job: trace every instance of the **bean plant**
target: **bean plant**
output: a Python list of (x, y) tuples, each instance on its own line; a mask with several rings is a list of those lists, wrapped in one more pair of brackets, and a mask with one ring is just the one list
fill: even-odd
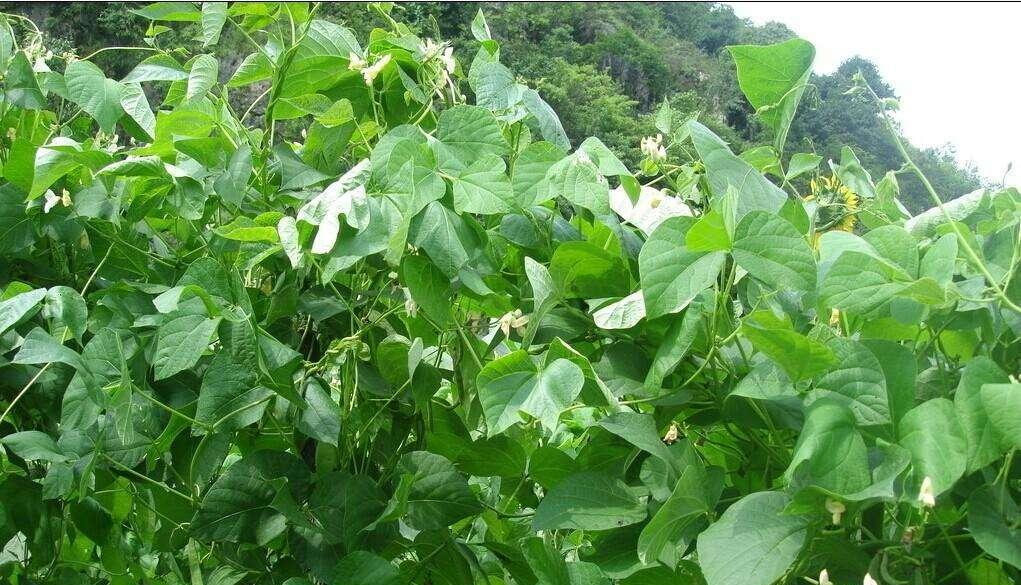
[[(862, 77), (846, 90), (872, 106), (905, 158), (902, 170), (872, 178), (849, 147), (837, 161), (785, 150), (786, 133), (810, 82), (814, 48), (800, 38), (773, 45), (728, 47), (741, 86), (770, 142), (738, 154), (690, 113), (659, 108), (639, 168), (629, 168), (596, 137), (572, 144), (551, 106), (503, 65), (481, 10), (470, 25), (475, 44), (455, 54), (449, 43), (417, 36), (382, 3), (368, 6), (385, 25), (360, 40), (344, 25), (318, 18), (319, 3), (158, 3), (132, 10), (151, 24), (137, 47), (104, 47), (138, 57), (138, 65), (114, 80), (84, 55), (50, 52), (34, 23), (16, 14), (0, 18), (0, 547), (0, 575), (11, 584), (553, 585), (1010, 584), (1021, 578), (1020, 448), (1021, 196), (1016, 188), (987, 188), (954, 200), (934, 190), (900, 143), (893, 99), (879, 99)], [(933, 209), (913, 218), (898, 201), (898, 178), (910, 174), (926, 185)], [(244, 43), (240, 62), (221, 62), (216, 51), (223, 31)]]

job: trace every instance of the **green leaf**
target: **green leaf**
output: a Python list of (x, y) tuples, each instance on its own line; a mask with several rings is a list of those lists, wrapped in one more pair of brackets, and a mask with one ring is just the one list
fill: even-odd
[(336, 585), (401, 585), (405, 582), (401, 578), (397, 567), (382, 557), (367, 551), (356, 551), (346, 555), (332, 570), (333, 579), (329, 582)]
[(255, 365), (251, 360), (240, 361), (235, 359), (229, 351), (221, 350), (213, 359), (203, 377), (196, 410), (195, 419), (217, 430), (225, 432), (242, 428), (261, 419), (273, 392), (257, 383)]
[(144, 92), (138, 83), (128, 83), (123, 86), (120, 100), (120, 104), (125, 112), (147, 135), (151, 139), (155, 137), (156, 133), (156, 119), (151, 109)]
[(68, 93), (68, 98), (95, 119), (104, 132), (112, 132), (116, 123), (124, 113), (121, 103), (124, 86), (115, 80), (108, 79), (99, 67), (90, 62), (82, 60), (76, 60), (67, 65), (64, 75)]
[(468, 485), (466, 478), (456, 471), (452, 463), (442, 456), (423, 451), (414, 451), (403, 455), (397, 466), (398, 473), (409, 474), (412, 478), (411, 488), (407, 499), (407, 523), (420, 530), (443, 529), (461, 519), (478, 513), (481, 507)]
[(50, 436), (40, 431), (29, 430), (10, 434), (0, 439), (0, 443), (19, 457), (27, 461), (45, 461), (55, 463), (67, 461), (68, 457)]
[(802, 516), (784, 515), (784, 509), (790, 500), (781, 492), (759, 492), (744, 497), (725, 511), (721, 517), (699, 536), (697, 546), (699, 564), (708, 585), (730, 585), (736, 583), (747, 585), (770, 585), (779, 579), (796, 559), (805, 543), (809, 518)]
[(626, 329), (636, 326), (645, 316), (645, 309), (643, 293), (639, 290), (614, 302), (605, 305), (592, 312), (593, 321), (600, 329)]
[(218, 62), (216, 58), (211, 55), (205, 54), (196, 57), (193, 62), (189, 72), (185, 97), (190, 100), (200, 97), (205, 96), (216, 83), (218, 75)]
[(458, 105), (442, 111), (437, 124), (437, 139), (453, 153), (462, 164), (467, 165), (489, 154), (501, 156), (507, 153), (509, 146), (501, 131), (499, 123), (493, 114), (486, 109), (478, 106)]
[(954, 395), (954, 403), (956, 415), (967, 443), (968, 461), (967, 471), (972, 472), (988, 465), (996, 460), (1003, 454), (1004, 438), (998, 429), (992, 423), (982, 398), (982, 389), (984, 385), (1005, 383), (1009, 380), (1006, 375), (993, 360), (985, 356), (977, 356), (968, 362), (961, 373), (961, 378)]
[(906, 289), (910, 283), (910, 277), (902, 270), (887, 262), (869, 254), (851, 250), (844, 252), (833, 262), (822, 281), (819, 290), (820, 300), (824, 305), (864, 317), (873, 317), (880, 316), (889, 309), (889, 303), (893, 297)]
[(737, 77), (741, 89), (762, 120), (774, 133), (774, 146), (782, 153), (789, 128), (810, 76), (815, 50), (811, 43), (801, 39), (792, 39), (781, 43), (761, 46), (753, 45), (728, 46), (737, 67)]
[(171, 56), (163, 53), (159, 53), (142, 61), (131, 70), (121, 81), (126, 84), (138, 83), (152, 81), (178, 81), (188, 79), (188, 74), (177, 61)]
[(547, 172), (545, 181), (541, 183), (538, 200), (545, 201), (559, 196), (576, 205), (589, 210), (598, 215), (607, 215), (611, 213), (609, 202), (609, 187), (607, 181), (600, 174), (596, 165), (583, 154), (575, 153), (554, 163)]
[(982, 385), (981, 392), (981, 401), (984, 408), (992, 425), (1003, 438), (1003, 447), (1010, 446), (1014, 448), (1021, 448), (1021, 384), (987, 384)]
[(46, 101), (31, 64), (23, 51), (17, 51), (8, 65), (4, 82), (4, 96), (14, 104), (29, 110), (38, 110), (46, 107)]
[(246, 56), (227, 83), (227, 87), (241, 87), (271, 78), (273, 74), (273, 64), (265, 54), (260, 51)]
[(552, 488), (538, 504), (532, 524), (534, 530), (572, 529), (585, 530), (608, 530), (640, 522), (647, 517), (646, 508), (621, 480), (591, 471), (583, 471), (569, 476)]
[(423, 248), (432, 261), (443, 273), (452, 278), (466, 265), (480, 247), (480, 243), (477, 235), (462, 218), (439, 202), (432, 202), (427, 205), (423, 212), (416, 217), (411, 226), (414, 244)]
[(438, 326), (443, 327), (447, 326), (450, 320), (450, 307), (451, 289), (449, 279), (425, 257), (418, 255), (409, 255), (404, 258), (401, 265), (401, 279), (407, 286), (413, 300)]
[(167, 316), (165, 322), (161, 324), (157, 331), (157, 345), (153, 360), (156, 380), (164, 379), (194, 366), (208, 347), (212, 336), (220, 322), (220, 318), (210, 318), (200, 315), (178, 311)]
[(827, 370), (838, 361), (832, 349), (815, 339), (809, 338), (795, 331), (788, 320), (778, 318), (769, 310), (759, 310), (748, 315), (742, 320), (741, 331), (751, 342), (756, 349), (766, 355), (780, 366), (794, 382), (809, 378)]
[(823, 396), (835, 400), (850, 408), (861, 426), (876, 426), (890, 423), (890, 411), (886, 385), (886, 379), (882, 366), (876, 357), (865, 345), (852, 340), (836, 337), (827, 343), (837, 360), (834, 366), (815, 380), (815, 390), (808, 396), (808, 403)]
[(43, 312), (43, 316), (48, 320), (51, 333), (62, 340), (69, 335), (80, 341), (86, 331), (88, 310), (85, 299), (74, 289), (64, 286), (56, 286), (47, 289)]
[(674, 217), (666, 220), (656, 229), (642, 247), (638, 260), (639, 269), (647, 316), (653, 318), (683, 310), (696, 296), (715, 282), (727, 258), (723, 252), (699, 252), (688, 250), (685, 246), (685, 235), (696, 220), (686, 217)]
[(706, 167), (707, 177), (714, 200), (725, 196), (729, 188), (733, 188), (738, 195), (734, 207), (735, 217), (738, 221), (751, 211), (760, 210), (775, 213), (781, 209), (788, 198), (786, 193), (768, 180), (764, 176), (748, 163), (732, 153), (726, 143), (704, 126), (692, 119), (688, 125), (696, 150)]
[(29, 313), (35, 310), (47, 295), (47, 289), (41, 288), (25, 292), (17, 295), (0, 302), (0, 335), (29, 316)]
[(522, 208), (527, 209), (544, 201), (543, 195), (548, 193), (548, 187), (542, 186), (546, 179), (547, 173), (552, 166), (564, 157), (563, 151), (549, 142), (533, 142), (521, 151), (515, 161), (511, 180), (515, 199), (518, 205)]
[(340, 408), (333, 400), (317, 379), (310, 377), (305, 387), (304, 397), (307, 404), (298, 421), (297, 428), (310, 437), (327, 444), (338, 446), (338, 439), (341, 431)]
[(558, 291), (566, 298), (601, 298), (617, 296), (627, 292), (627, 285), (629, 278), (623, 258), (601, 247), (589, 242), (572, 241), (561, 244), (555, 251), (549, 265), (549, 273)]
[(702, 522), (712, 511), (723, 485), (722, 473), (707, 474), (700, 463), (691, 463), (681, 472), (670, 496), (657, 511), (641, 532), (638, 541), (638, 557), (643, 563), (652, 564), (659, 561), (672, 568), (676, 566), (679, 560), (680, 552), (686, 549), (695, 535), (694, 531), (702, 526)]
[(489, 436), (498, 435), (521, 420), (519, 413), (526, 413), (540, 420), (545, 427), (554, 430), (561, 412), (573, 403), (580, 393), (585, 382), (583, 373), (579, 367), (567, 359), (558, 359), (541, 369), (536, 366), (525, 351), (518, 350), (487, 364), (478, 375), (476, 382)]
[(1019, 510), (1009, 493), (1001, 487), (987, 485), (975, 491), (968, 500), (968, 528), (976, 543), (986, 552), (992, 556), (1017, 568), (1021, 568), (1021, 529), (1017, 525)]
[(795, 178), (813, 170), (818, 167), (819, 163), (822, 161), (822, 157), (816, 154), (796, 153), (791, 157), (785, 177), (788, 182)]
[(35, 328), (25, 337), (20, 348), (11, 363), (20, 364), (42, 364), (52, 362), (65, 363), (79, 370), (84, 370), (84, 364), (79, 355), (69, 348), (63, 345), (60, 340), (54, 338), (40, 328)]
[(924, 477), (930, 477), (937, 495), (950, 489), (966, 470), (968, 449), (966, 440), (956, 416), (953, 403), (943, 398), (934, 398), (920, 404), (906, 414), (901, 422), (899, 444), (910, 452), (915, 473), (915, 485), (919, 485)]
[(549, 299), (555, 299), (558, 293), (554, 280), (546, 267), (529, 257), (524, 257), (524, 265), (526, 276), (532, 289), (533, 304), (536, 310), (545, 304)]
[(815, 289), (816, 267), (813, 253), (806, 240), (793, 225), (780, 217), (756, 210), (747, 214), (738, 224), (735, 230), (732, 253), (736, 262), (754, 277), (777, 289), (791, 289), (809, 292)]
[(203, 48), (212, 45), (218, 42), (223, 27), (226, 21), (228, 4), (227, 2), (202, 2), (201, 17), (200, 21), (201, 29), (201, 36), (203, 43)]
[(912, 278), (916, 278), (919, 270), (918, 244), (914, 237), (900, 226), (892, 225), (884, 225), (876, 228), (864, 234), (863, 239), (870, 244), (882, 258), (901, 269)]
[(473, 19), (472, 19), (470, 27), (472, 35), (477, 41), (487, 41), (491, 39), (491, 35), (490, 30), (482, 10), (480, 8)]
[(455, 177), (451, 178), (454, 206), (455, 211), (462, 213), (493, 214), (510, 212), (514, 201), (513, 190), (509, 179), (505, 172), (505, 162), (498, 156), (490, 154), (479, 158)]
[(813, 485), (837, 494), (853, 494), (868, 487), (872, 481), (868, 461), (868, 452), (863, 438), (856, 428), (855, 414), (845, 405), (832, 400), (824, 399), (812, 403), (807, 412), (805, 422), (798, 439), (791, 462), (784, 475), (790, 482), (793, 478), (798, 485)]
[(263, 450), (254, 452), (235, 462), (207, 489), (191, 522), (190, 532), (193, 537), (203, 542), (263, 542), (284, 528), (280, 514), (271, 508), (281, 489), (286, 490), (292, 495), (302, 495), (307, 489), (310, 474), (302, 461), (288, 452)]

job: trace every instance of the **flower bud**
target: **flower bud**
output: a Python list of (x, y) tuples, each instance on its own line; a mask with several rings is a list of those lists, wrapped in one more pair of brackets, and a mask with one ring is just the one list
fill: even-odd
[(936, 506), (934, 488), (931, 477), (927, 476), (923, 479), (917, 499), (923, 507), (932, 508)]

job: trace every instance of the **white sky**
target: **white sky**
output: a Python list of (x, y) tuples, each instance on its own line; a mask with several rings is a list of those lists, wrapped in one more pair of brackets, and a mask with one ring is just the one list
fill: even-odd
[(783, 23), (816, 46), (815, 72), (830, 73), (846, 58), (859, 54), (876, 63), (883, 78), (892, 86), (900, 98), (901, 111), (898, 115), (907, 138), (920, 147), (954, 144), (960, 161), (973, 162), (986, 178), (999, 183), (1009, 162), (1015, 163), (1007, 182), (1021, 185), (1021, 4), (967, 3), (811, 3), (757, 2), (729, 2), (737, 15), (761, 24), (773, 20)]

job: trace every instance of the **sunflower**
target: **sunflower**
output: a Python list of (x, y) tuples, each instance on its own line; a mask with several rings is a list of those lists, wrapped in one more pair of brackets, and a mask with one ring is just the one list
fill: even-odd
[(810, 182), (811, 194), (805, 197), (806, 201), (816, 200), (819, 206), (818, 213), (819, 223), (818, 232), (835, 230), (852, 232), (856, 224), (856, 215), (859, 210), (860, 199), (856, 193), (848, 187), (840, 182), (836, 176), (823, 176)]

